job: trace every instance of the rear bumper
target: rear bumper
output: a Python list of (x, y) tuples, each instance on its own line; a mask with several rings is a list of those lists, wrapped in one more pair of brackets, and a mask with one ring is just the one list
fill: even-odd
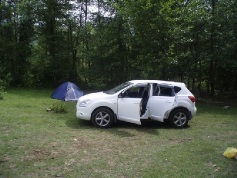
[(197, 109), (198, 108), (194, 107), (193, 110), (190, 111), (190, 119), (196, 115)]

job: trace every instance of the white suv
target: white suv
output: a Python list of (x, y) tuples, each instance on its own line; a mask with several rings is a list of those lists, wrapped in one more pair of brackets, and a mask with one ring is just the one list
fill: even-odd
[(77, 109), (76, 114), (77, 118), (91, 121), (96, 126), (102, 128), (106, 128), (111, 126), (119, 120), (141, 125), (141, 119), (150, 119), (162, 122), (167, 120), (173, 127), (182, 128), (187, 126), (189, 120), (196, 114), (195, 97), (186, 87), (184, 83), (156, 80), (133, 80), (121, 84), (113, 89), (107, 91), (88, 94), (81, 97), (79, 99), (76, 106)]

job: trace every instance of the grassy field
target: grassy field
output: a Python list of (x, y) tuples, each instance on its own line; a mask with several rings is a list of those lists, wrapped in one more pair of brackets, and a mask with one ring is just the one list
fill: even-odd
[[(224, 104), (211, 104), (197, 103), (198, 113), (190, 122), (188, 128), (184, 129), (174, 129), (167, 125), (156, 122), (148, 122), (140, 126), (120, 122), (112, 128), (108, 129), (98, 129), (92, 126), (89, 122), (76, 119), (75, 114), (75, 102), (69, 102), (65, 103), (55, 100), (49, 98), (51, 91), (47, 90), (33, 90), (15, 89), (13, 90), (8, 90), (3, 100), (0, 100), (0, 178), (9, 178), (14, 177), (21, 178), (34, 177), (38, 178), (56, 177), (60, 178), (71, 177), (117, 177), (122, 178), (129, 177), (202, 177), (215, 178), (220, 177), (237, 178), (237, 160), (225, 158), (222, 154), (229, 147), (237, 147), (237, 105), (230, 104), (230, 110), (222, 110)], [(46, 111), (55, 104), (59, 105), (63, 103), (68, 113), (63, 114)]]

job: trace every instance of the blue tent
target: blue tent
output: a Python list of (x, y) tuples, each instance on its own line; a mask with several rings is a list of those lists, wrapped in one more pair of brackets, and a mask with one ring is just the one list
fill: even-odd
[(65, 82), (63, 83), (51, 94), (51, 98), (65, 101), (77, 101), (79, 97), (81, 97), (83, 95), (83, 91), (80, 90), (78, 86), (77, 86), (73, 83), (69, 82)]

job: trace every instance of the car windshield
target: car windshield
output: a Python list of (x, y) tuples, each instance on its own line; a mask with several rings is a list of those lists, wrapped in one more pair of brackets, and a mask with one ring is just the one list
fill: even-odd
[(105, 91), (104, 92), (104, 93), (109, 94), (114, 94), (123, 89), (127, 87), (133, 83), (130, 82), (127, 82), (123, 83), (109, 90)]

